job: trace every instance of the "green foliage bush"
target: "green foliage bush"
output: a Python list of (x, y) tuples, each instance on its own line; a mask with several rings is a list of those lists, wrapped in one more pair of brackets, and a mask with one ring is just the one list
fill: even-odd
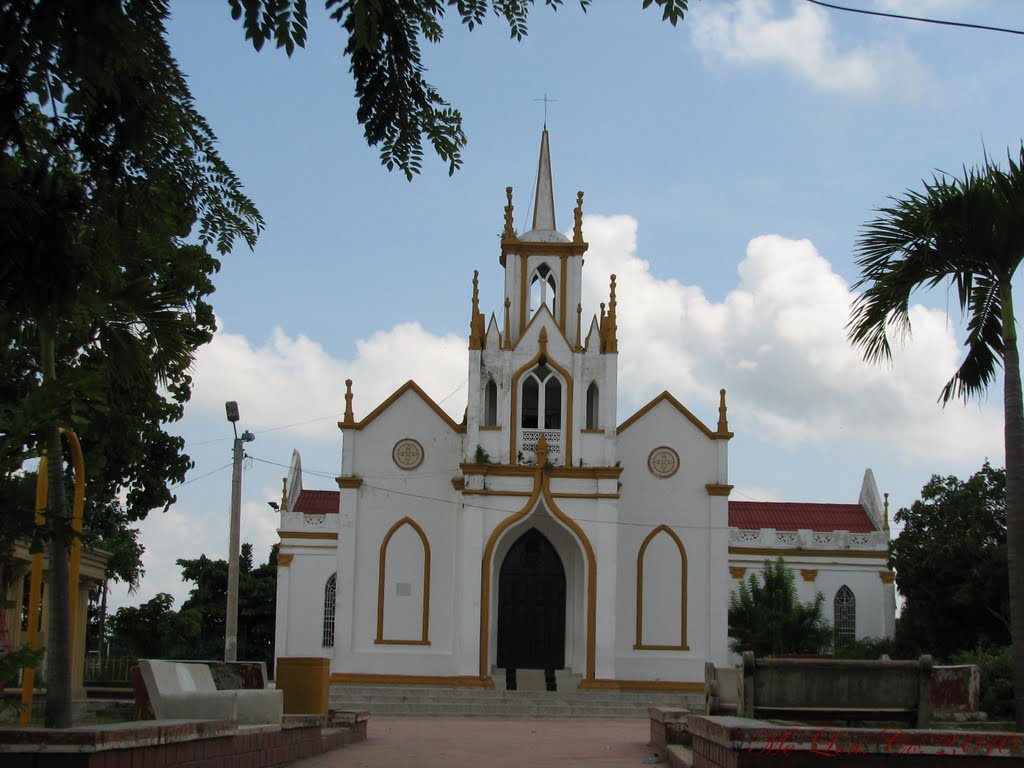
[(971, 651), (961, 651), (953, 655), (951, 664), (974, 664), (980, 667), (980, 709), (994, 718), (1005, 719), (1013, 719), (1015, 715), (1013, 683), (1012, 645), (994, 646), (981, 644)]

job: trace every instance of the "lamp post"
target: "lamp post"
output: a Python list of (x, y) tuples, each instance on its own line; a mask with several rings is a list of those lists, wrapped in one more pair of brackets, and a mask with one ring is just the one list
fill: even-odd
[(230, 519), (227, 600), (225, 620), (225, 661), (237, 661), (238, 576), (239, 564), (239, 544), (242, 460), (244, 455), (243, 444), (254, 440), (255, 436), (246, 429), (239, 437), (236, 425), (239, 419), (238, 402), (230, 401), (225, 404), (228, 421), (232, 423), (235, 436), (233, 444), (233, 468)]

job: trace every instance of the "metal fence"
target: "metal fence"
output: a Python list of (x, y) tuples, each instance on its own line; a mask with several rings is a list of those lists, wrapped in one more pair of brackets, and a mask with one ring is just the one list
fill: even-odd
[(110, 657), (100, 660), (95, 657), (86, 657), (83, 678), (83, 683), (98, 682), (128, 682), (130, 669), (135, 660), (130, 657)]

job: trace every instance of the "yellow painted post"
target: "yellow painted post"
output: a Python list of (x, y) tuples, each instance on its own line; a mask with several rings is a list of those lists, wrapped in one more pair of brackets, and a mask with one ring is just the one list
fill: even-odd
[[(43, 559), (42, 552), (33, 554), (30, 582), (26, 644), (32, 650), (38, 649), (38, 615), (41, 590)], [(45, 524), (44, 514), (47, 502), (47, 459), (44, 453), (40, 460), (37, 477), (35, 512), (35, 523), (37, 527)], [(22, 670), (22, 709), (19, 722), (22, 727), (30, 725), (35, 673), (35, 668), (27, 667)]]
[(75, 476), (75, 485), (72, 524), (73, 535), (71, 546), (69, 577), (70, 613), (70, 626), (71, 630), (70, 647), (74, 650), (76, 639), (79, 633), (77, 620), (78, 592), (81, 552), (81, 540), (84, 506), (84, 460), (79, 440), (73, 431), (61, 428), (70, 443)]

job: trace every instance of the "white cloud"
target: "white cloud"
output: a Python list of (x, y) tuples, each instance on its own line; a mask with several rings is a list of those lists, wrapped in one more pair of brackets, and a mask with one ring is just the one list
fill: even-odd
[(991, 409), (950, 405), (944, 411), (935, 402), (940, 389), (959, 364), (960, 349), (944, 313), (921, 306), (912, 306), (913, 339), (897, 351), (892, 367), (868, 365), (847, 341), (845, 328), (853, 293), (809, 241), (767, 235), (752, 239), (738, 268), (739, 284), (719, 304), (708, 300), (701, 289), (651, 275), (648, 263), (636, 256), (636, 220), (628, 216), (588, 216), (585, 224), (590, 247), (583, 283), (587, 312), (607, 297), (609, 273), (617, 273), (620, 419), (665, 388), (685, 402), (709, 404), (704, 413), (713, 416), (719, 388), (727, 388), (731, 427), (754, 432), (761, 440), (795, 446), (855, 441), (898, 446), (905, 456), (923, 459), (953, 459), (999, 453), (1002, 432), (998, 414)]
[(321, 344), (301, 335), (293, 337), (276, 327), (267, 343), (258, 346), (242, 335), (219, 331), (211, 344), (201, 349), (195, 365), (194, 393), (187, 409), (190, 417), (222, 413), (225, 400), (238, 400), (243, 421), (255, 431), (291, 425), (290, 435), (323, 440), (337, 440), (336, 423), (344, 412), (345, 379), (353, 379), (355, 417), (360, 419), (409, 379), (414, 379), (429, 395), (441, 401), (462, 383), (463, 387), (441, 406), (459, 421), (465, 406), (466, 340), (451, 333), (442, 337), (429, 333), (416, 322), (400, 324), (356, 342), (357, 356), (352, 362), (332, 357)]
[(862, 95), (874, 93), (886, 88), (919, 85), (922, 75), (920, 66), (906, 49), (890, 44), (856, 45), (845, 48), (837, 44), (830, 19), (824, 9), (807, 3), (791, 4), (792, 14), (784, 17), (777, 13), (775, 0), (737, 0), (733, 2), (699, 6), (693, 11), (690, 28), (694, 45), (708, 58), (736, 65), (776, 64), (822, 91)]

